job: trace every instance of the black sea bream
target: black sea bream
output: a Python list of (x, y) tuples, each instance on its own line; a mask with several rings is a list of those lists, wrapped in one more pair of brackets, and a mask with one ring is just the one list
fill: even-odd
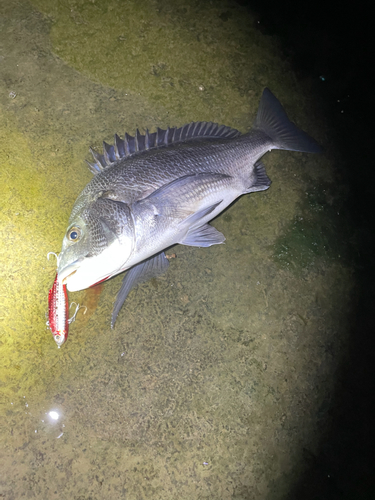
[(112, 317), (112, 327), (123, 303), (132, 287), (165, 271), (169, 264), (163, 250), (175, 244), (205, 247), (224, 242), (225, 236), (207, 223), (241, 195), (267, 189), (271, 183), (259, 158), (272, 149), (282, 149), (314, 153), (320, 150), (318, 144), (290, 121), (280, 103), (269, 89), (264, 89), (253, 129), (242, 136), (237, 130), (209, 122), (199, 122), (143, 135), (137, 131), (135, 138), (126, 134), (123, 141), (116, 134), (114, 147), (104, 143), (103, 155), (93, 152), (94, 162), (89, 165), (95, 175), (78, 197), (73, 207), (59, 257), (58, 275), (70, 292), (81, 290), (129, 269), (116, 300)]

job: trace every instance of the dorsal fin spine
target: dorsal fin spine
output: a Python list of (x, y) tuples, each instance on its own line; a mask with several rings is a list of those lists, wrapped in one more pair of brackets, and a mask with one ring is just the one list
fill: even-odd
[(115, 153), (116, 159), (120, 159), (124, 154), (123, 142), (117, 134), (116, 133), (114, 137)]
[(150, 149), (149, 136), (149, 131), (150, 130), (146, 129), (145, 138), (145, 148), (146, 150)]
[(107, 144), (104, 140), (103, 142), (103, 152), (104, 160), (107, 166), (111, 164), (110, 158), (108, 153), (108, 149), (110, 148), (109, 144)]
[(168, 137), (170, 130), (170, 129), (168, 126), (167, 129), (165, 133), (164, 142), (165, 146), (168, 146)]
[(192, 122), (181, 127), (168, 128), (165, 130), (158, 127), (154, 133), (150, 133), (148, 128), (143, 136), (137, 128), (134, 138), (125, 132), (123, 141), (116, 133), (114, 137), (114, 145), (110, 145), (103, 141), (103, 154), (99, 154), (90, 147), (90, 151), (94, 159), (94, 163), (87, 162), (91, 171), (95, 174), (119, 160), (140, 152), (160, 147), (167, 147), (175, 143), (193, 140), (197, 138), (215, 139), (226, 138), (233, 138), (239, 136), (240, 132), (235, 129), (211, 122)]
[(130, 154), (128, 138), (129, 137), (127, 133), (125, 133), (124, 138), (124, 142), (125, 156), (129, 156)]

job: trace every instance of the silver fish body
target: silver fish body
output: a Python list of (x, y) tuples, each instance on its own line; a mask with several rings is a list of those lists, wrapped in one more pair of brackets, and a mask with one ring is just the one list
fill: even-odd
[(165, 271), (168, 266), (163, 250), (176, 243), (203, 247), (224, 242), (224, 236), (207, 223), (241, 195), (267, 189), (270, 183), (260, 159), (268, 150), (277, 149), (311, 152), (319, 152), (319, 145), (290, 121), (278, 100), (265, 88), (253, 129), (244, 135), (231, 128), (205, 122), (193, 123), (177, 129), (159, 130), (153, 134), (140, 135), (138, 131), (134, 138), (126, 134), (123, 141), (116, 134), (114, 147), (105, 143), (103, 156), (93, 152), (95, 162), (89, 165), (95, 175), (76, 200), (63, 242), (58, 272), (70, 292), (83, 289), (129, 269), (117, 299), (112, 320), (112, 325), (130, 289), (137, 284)]

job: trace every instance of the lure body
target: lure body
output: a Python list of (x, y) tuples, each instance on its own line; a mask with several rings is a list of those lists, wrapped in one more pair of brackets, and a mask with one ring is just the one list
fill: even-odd
[(57, 273), (52, 287), (49, 291), (48, 304), (49, 305), (48, 324), (58, 348), (67, 340), (70, 321), (69, 318), (69, 313), (68, 296), (66, 286), (59, 279)]

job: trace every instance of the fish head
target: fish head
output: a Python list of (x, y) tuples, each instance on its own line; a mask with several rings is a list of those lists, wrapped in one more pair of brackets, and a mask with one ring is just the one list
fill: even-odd
[(72, 292), (87, 288), (122, 271), (133, 250), (135, 241), (134, 226), (129, 206), (124, 203), (109, 199), (100, 194), (93, 198), (88, 196), (83, 199), (79, 198), (74, 206), (63, 241), (61, 253), (59, 255), (58, 274), (63, 283), (67, 285), (67, 289)]

